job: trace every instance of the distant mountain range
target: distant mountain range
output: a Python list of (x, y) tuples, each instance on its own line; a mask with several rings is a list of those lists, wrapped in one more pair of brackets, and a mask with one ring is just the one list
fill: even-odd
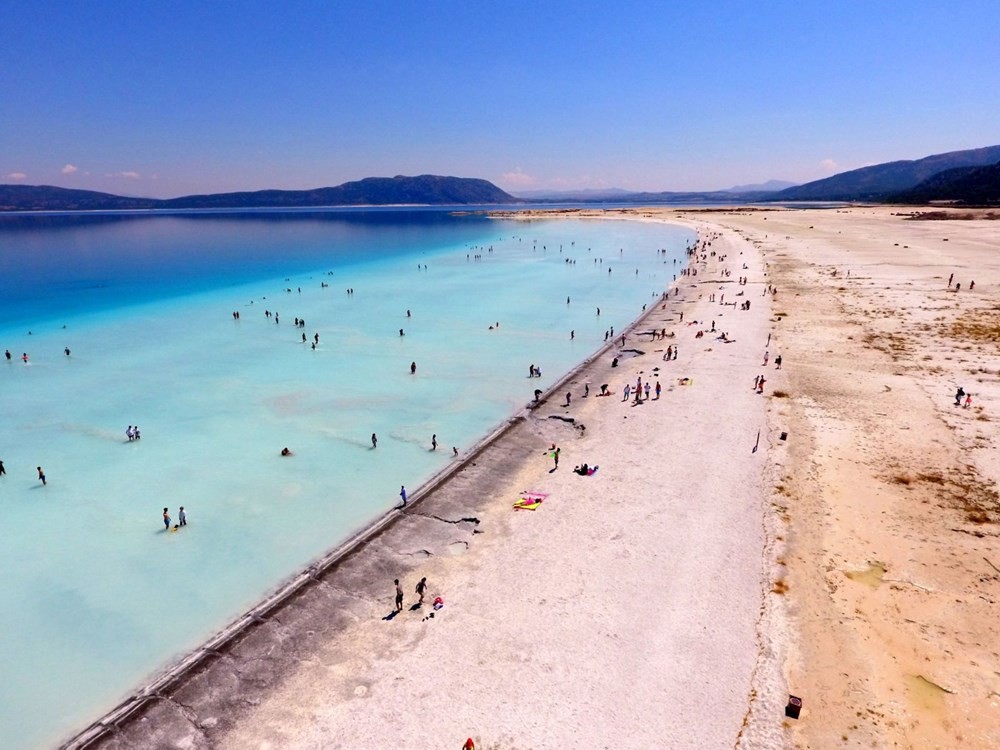
[(948, 201), (965, 205), (992, 206), (1000, 205), (1000, 162), (984, 167), (959, 167), (943, 171), (922, 182), (916, 186), (893, 196), (893, 202), (910, 203), (923, 203)]
[(759, 192), (775, 192), (799, 185), (793, 182), (771, 179), (764, 183), (743, 185), (735, 186), (722, 192), (736, 193)]
[[(826, 178), (783, 190), (773, 194), (767, 200), (787, 202), (792, 201), (849, 201), (894, 202), (926, 181), (932, 180), (943, 172), (963, 168), (974, 168), (992, 165), (1000, 161), (1000, 145), (982, 148), (938, 154), (911, 161), (897, 161), (870, 166), (845, 172)], [(943, 195), (940, 191), (945, 185), (963, 175), (954, 176), (943, 182), (925, 194)], [(962, 200), (962, 198), (933, 198)]]
[(0, 210), (122, 210), (145, 209), (280, 208), (296, 207), (414, 205), (507, 205), (522, 202), (486, 180), (428, 175), (414, 177), (368, 178), (336, 186), (307, 190), (269, 190), (188, 196), (170, 199), (157, 199), (125, 197), (98, 192), (48, 186), (0, 185)]
[(573, 190), (531, 190), (517, 191), (516, 196), (525, 200), (534, 201), (583, 202), (594, 201), (617, 201), (631, 194), (631, 192), (620, 188), (586, 188)]
[(371, 178), (313, 190), (269, 190), (185, 196), (166, 200), (118, 196), (105, 193), (48, 186), (0, 185), (0, 211), (274, 208), (298, 208), (338, 206), (437, 205), (511, 205), (529, 201), (534, 203), (713, 204), (820, 201), (838, 202), (924, 203), (944, 200), (964, 205), (1000, 205), (1000, 145), (933, 155), (917, 160), (892, 162), (860, 168), (801, 185), (772, 180), (759, 184), (741, 185), (725, 190), (702, 192), (631, 192), (617, 188), (564, 191), (523, 190), (517, 198), (485, 180), (431, 175)]
[(796, 183), (777, 180), (770, 180), (764, 183), (738, 186), (723, 190), (703, 192), (637, 192), (616, 188), (591, 188), (571, 190), (530, 190), (517, 192), (517, 197), (528, 201), (539, 202), (577, 202), (582, 203), (605, 202), (623, 202), (627, 203), (646, 202), (670, 203), (689, 202), (713, 202), (733, 200), (732, 194), (740, 194), (741, 199), (756, 199), (765, 194), (775, 192), (796, 185)]

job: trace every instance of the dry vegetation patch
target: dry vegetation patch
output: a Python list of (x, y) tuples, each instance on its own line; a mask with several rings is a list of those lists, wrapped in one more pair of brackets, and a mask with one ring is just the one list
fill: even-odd
[(952, 323), (946, 331), (951, 337), (985, 343), (1000, 347), (1000, 308), (984, 309), (980, 308), (966, 313)]
[(985, 481), (970, 467), (962, 467), (945, 472), (933, 470), (915, 473), (898, 473), (886, 478), (889, 483), (899, 485), (911, 490), (923, 489), (932, 493), (940, 501), (963, 512), (967, 521), (977, 524), (994, 523), (1000, 522), (1000, 494), (995, 486)]

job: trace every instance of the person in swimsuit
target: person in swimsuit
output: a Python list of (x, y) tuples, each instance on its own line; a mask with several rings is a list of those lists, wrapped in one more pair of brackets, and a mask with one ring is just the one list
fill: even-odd
[(419, 597), (418, 606), (423, 604), (427, 585), (426, 582), (426, 577), (423, 577), (418, 583), (415, 590)]
[(402, 611), (403, 607), (403, 598), (404, 596), (403, 591), (400, 585), (399, 579), (394, 579), (395, 589), (395, 611), (398, 612)]
[(163, 520), (165, 528), (165, 531), (169, 531), (171, 520), (168, 508), (165, 507), (163, 510)]

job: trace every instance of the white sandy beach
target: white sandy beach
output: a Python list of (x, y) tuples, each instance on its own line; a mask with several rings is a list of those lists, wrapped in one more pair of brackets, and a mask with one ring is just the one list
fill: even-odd
[[(571, 212), (577, 218), (681, 221), (695, 227), (726, 258), (727, 278), (714, 258), (693, 264), (699, 275), (680, 278), (665, 310), (656, 305), (636, 331), (667, 328), (675, 338), (630, 334), (626, 348), (643, 351), (613, 369), (604, 354), (441, 487), (400, 515), (398, 522), (321, 579), (299, 609), (277, 610), (214, 662), (101, 743), (100, 747), (347, 748), (374, 746), (458, 748), (471, 736), (479, 749), (648, 746), (669, 748), (1000, 747), (1000, 694), (995, 609), (1000, 593), (998, 454), (992, 422), (1000, 387), (1000, 320), (994, 291), (1000, 281), (1000, 223), (991, 220), (908, 221), (890, 208)], [(663, 384), (663, 397), (637, 405), (622, 400), (622, 388), (639, 377)], [(445, 607), (410, 610), (421, 575)], [(523, 489), (549, 493), (537, 511), (512, 510)], [(402, 575), (407, 608), (390, 621), (394, 576)], [(804, 700), (798, 721), (783, 716), (789, 693)], [(958, 384), (973, 397), (968, 408), (953, 405)], [(571, 473), (582, 462), (601, 467), (589, 478)], [(561, 446), (560, 469), (553, 471), (547, 447)], [(719, 342), (709, 331), (713, 322), (736, 342)], [(661, 359), (668, 344), (681, 347), (676, 362)], [(750, 388), (761, 372), (768, 379), (762, 396)], [(752, 302), (749, 312), (719, 303), (724, 302)], [(597, 398), (602, 382), (616, 395)]]
[[(429, 579), (431, 598), (441, 595), (446, 603), (433, 620), (423, 620), (430, 607), (410, 612), (416, 578), (404, 580), (407, 609), (390, 623), (381, 619), (391, 605), (392, 583), (386, 579), (383, 600), (366, 602), (368, 615), (321, 647), (314, 662), (304, 665), (219, 744), (223, 748), (297, 748), (387, 746), (459, 748), (469, 735), (485, 748), (621, 747), (627, 745), (681, 748), (731, 747), (742, 731), (762, 646), (756, 631), (768, 582), (762, 479), (764, 452), (751, 453), (758, 429), (766, 447), (765, 399), (752, 391), (767, 339), (768, 303), (761, 295), (761, 262), (751, 245), (732, 235), (710, 247), (728, 260), (694, 264), (701, 274), (677, 282), (681, 293), (637, 328), (669, 328), (677, 337), (650, 343), (650, 336), (630, 336), (627, 345), (647, 352), (611, 369), (608, 355), (571, 383), (572, 405), (565, 409), (562, 391), (552, 397), (531, 423), (540, 447), (554, 441), (562, 448), (558, 472), (543, 450), (496, 487), (480, 530), (465, 555), (429, 558), (419, 571)], [(624, 384), (654, 378), (657, 367), (664, 394), (637, 406), (621, 401)], [(513, 511), (511, 504), (527, 489), (550, 494), (537, 511)], [(750, 312), (707, 302), (712, 291), (754, 301)], [(737, 342), (728, 344), (694, 335), (713, 321)], [(570, 415), (587, 426), (584, 435), (547, 415)], [(594, 477), (581, 477), (570, 470), (582, 462), (601, 466)], [(661, 356), (668, 344), (680, 345), (679, 359), (666, 364)], [(597, 398), (600, 383), (610, 383), (614, 396)], [(730, 279), (717, 277), (721, 264), (732, 270)], [(748, 287), (736, 286), (740, 274), (751, 277)], [(692, 386), (677, 385), (680, 377), (693, 378)], [(584, 382), (590, 382), (590, 397), (583, 400)]]
[[(765, 254), (771, 280), (780, 288), (774, 302), (776, 337), (785, 356), (786, 398), (772, 401), (772, 420), (790, 433), (787, 453), (775, 451), (773, 502), (787, 536), (787, 600), (793, 636), (784, 670), (790, 690), (805, 699), (801, 720), (789, 723), (794, 747), (994, 748), (1000, 746), (1000, 631), (995, 614), (1000, 588), (998, 539), (1000, 462), (995, 425), (1000, 386), (1000, 317), (997, 290), (1000, 279), (1000, 222), (993, 220), (908, 221), (909, 208), (853, 207), (836, 210), (738, 211), (716, 215), (718, 222), (753, 240)], [(969, 409), (953, 405), (959, 385), (972, 396)], [(947, 210), (948, 214), (970, 217), (978, 212)]]

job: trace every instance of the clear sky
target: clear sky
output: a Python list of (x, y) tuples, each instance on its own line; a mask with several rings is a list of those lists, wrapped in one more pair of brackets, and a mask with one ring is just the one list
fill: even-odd
[(359, 1), (271, 2), (93, 0), (3, 0), (0, 11), (0, 182), (57, 185), (160, 197), (233, 190), (320, 187), (369, 176), (430, 173), (486, 178), (509, 190), (612, 186), (640, 190), (705, 190), (770, 179), (806, 181), (867, 164), (1000, 143), (1000, 6), (995, 0), (882, 2), (808, 0), (608, 2)]

